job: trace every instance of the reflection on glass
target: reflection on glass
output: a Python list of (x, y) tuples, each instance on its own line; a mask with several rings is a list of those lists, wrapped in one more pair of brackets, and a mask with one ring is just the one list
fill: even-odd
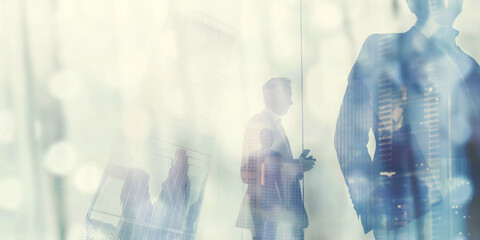
[[(463, 1), (407, 0), (408, 5), (417, 17), (417, 22), (408, 32), (397, 34), (374, 34), (366, 40), (359, 56), (349, 75), (348, 84), (337, 123), (335, 144), (339, 161), (357, 214), (361, 220), (365, 233), (374, 230), (375, 239), (434, 239), (479, 238), (478, 198), (471, 194), (458, 201), (459, 192), (467, 192), (474, 183), (475, 193), (478, 188), (479, 171), (478, 162), (478, 145), (478, 127), (480, 123), (478, 113), (480, 69), (474, 59), (464, 53), (456, 44), (455, 39), (458, 33), (451, 25), (461, 11)], [(368, 134), (370, 130), (374, 132), (376, 145), (373, 161), (367, 150)], [(452, 187), (459, 184), (457, 179), (464, 179), (460, 186)]]
[(179, 148), (176, 152), (173, 165), (169, 172), (167, 179), (162, 183), (162, 190), (159, 197), (153, 204), (149, 192), (149, 175), (143, 170), (132, 168), (126, 168), (112, 163), (108, 165), (96, 196), (89, 211), (85, 228), (85, 239), (119, 239), (123, 240), (154, 239), (192, 239), (197, 222), (199, 210), (203, 196), (192, 197), (188, 172), (189, 166), (187, 153), (185, 149)]
[(293, 158), (288, 139), (279, 117), (286, 115), (292, 103), (292, 92), (290, 79), (282, 78), (274, 78), (264, 83), (263, 92), (266, 109), (252, 118), (249, 123), (245, 132), (241, 170), (241, 177), (243, 182), (248, 185), (237, 221), (237, 227), (250, 229), (253, 239), (304, 239), (304, 230), (308, 225), (308, 219), (304, 206), (299, 182), (303, 177), (304, 172), (311, 170), (315, 162), (312, 156), (307, 157), (308, 151), (298, 159)]

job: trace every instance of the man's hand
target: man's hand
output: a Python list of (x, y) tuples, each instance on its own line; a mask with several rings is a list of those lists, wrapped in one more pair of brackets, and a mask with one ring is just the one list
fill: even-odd
[(307, 158), (308, 152), (311, 150), (305, 149), (303, 153), (302, 153), (298, 159), (302, 167), (304, 173), (312, 169), (315, 164), (316, 159), (312, 156), (308, 156)]

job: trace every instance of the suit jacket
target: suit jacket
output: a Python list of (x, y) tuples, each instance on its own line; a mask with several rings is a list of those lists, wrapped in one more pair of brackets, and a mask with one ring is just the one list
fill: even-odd
[[(337, 122), (335, 144), (340, 165), (353, 203), (357, 213), (361, 218), (365, 233), (377, 228), (393, 229), (406, 225), (446, 199), (441, 193), (453, 195), (447, 188), (451, 179), (467, 179), (478, 182), (478, 174), (473, 174), (468, 169), (478, 162), (477, 148), (467, 146), (477, 146), (479, 121), (476, 105), (479, 103), (480, 81), (478, 64), (456, 46), (451, 46), (438, 39), (436, 33), (431, 38), (427, 38), (415, 26), (406, 33), (394, 34), (374, 34), (365, 41), (360, 54), (349, 75), (347, 88)], [(376, 145), (373, 161), (367, 150), (370, 130), (373, 133)], [(466, 199), (460, 209), (469, 204), (470, 199)], [(448, 30), (442, 29), (437, 34), (447, 34)]]
[[(242, 181), (248, 185), (242, 204), (237, 221), (237, 227), (253, 229), (255, 221), (264, 220), (287, 224), (296, 228), (306, 228), (308, 225), (308, 218), (303, 204), (299, 180), (303, 179), (303, 172), (301, 167), (299, 161), (293, 158), (287, 136), (278, 119), (274, 119), (275, 115), (266, 110), (254, 116), (249, 122), (246, 129), (243, 146), (243, 153), (241, 169), (241, 173)], [(258, 205), (256, 199), (259, 199), (261, 180), (261, 158), (266, 156), (280, 158), (281, 167), (280, 174), (280, 178), (277, 184), (278, 188), (278, 194), (274, 194), (277, 190), (270, 187), (263, 192), (268, 195), (270, 199), (265, 206)], [(260, 143), (260, 132), (264, 129), (269, 129), (273, 135), (273, 144), (269, 150), (262, 150), (262, 146)], [(257, 210), (268, 209), (266, 213), (268, 216), (258, 219)]]

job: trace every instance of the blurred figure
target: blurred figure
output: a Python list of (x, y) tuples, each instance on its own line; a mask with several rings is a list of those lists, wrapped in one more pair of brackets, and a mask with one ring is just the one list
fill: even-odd
[(263, 93), (266, 109), (252, 118), (248, 124), (244, 139), (241, 171), (242, 181), (248, 185), (237, 222), (237, 227), (250, 229), (252, 233), (252, 239), (304, 239), (304, 230), (308, 225), (308, 218), (303, 204), (299, 180), (303, 179), (303, 174), (313, 168), (315, 161), (312, 157), (303, 156), (298, 159), (293, 159), (287, 136), (280, 121), (280, 117), (286, 115), (291, 104), (292, 91), (289, 80), (285, 78), (272, 78), (263, 85)]
[[(375, 239), (452, 239), (460, 238), (479, 239), (479, 166), (480, 119), (478, 113), (480, 98), (480, 78), (479, 67), (475, 60), (463, 52), (456, 44), (455, 39), (458, 33), (451, 25), (462, 10), (463, 0), (407, 0), (408, 6), (417, 17), (417, 23), (407, 33), (391, 34), (374, 34), (365, 41), (359, 56), (349, 75), (348, 85), (337, 122), (335, 144), (340, 165), (356, 211), (361, 220), (365, 233), (374, 230)], [(374, 136), (376, 145), (373, 161), (367, 149), (370, 130)]]
[(153, 208), (149, 192), (149, 183), (148, 185), (149, 178), (148, 174), (142, 170), (136, 169), (129, 169), (124, 185), (121, 192), (122, 216), (122, 223), (118, 238), (122, 240), (137, 239), (144, 239), (148, 231), (148, 226), (152, 213)]
[(188, 209), (185, 226), (185, 234), (183, 239), (186, 240), (194, 239), (195, 238), (195, 234), (199, 221), (198, 221), (200, 213), (200, 209), (202, 205), (205, 191), (204, 191), (207, 183), (206, 178), (203, 181), (201, 188), (201, 192), (196, 201), (192, 204), (190, 206)]
[[(152, 218), (152, 223), (159, 228), (150, 234), (149, 239), (180, 239), (184, 231), (186, 222), (188, 201), (190, 192), (190, 180), (188, 176), (188, 168), (189, 170), (188, 157), (184, 149), (179, 148), (176, 153), (172, 168), (170, 169), (167, 180), (162, 185), (162, 190), (154, 207), (154, 215)], [(154, 237), (151, 236), (153, 233)]]
[(276, 221), (278, 220), (281, 209), (282, 198), (281, 193), (280, 171), (282, 167), (281, 158), (281, 154), (275, 151), (271, 150), (273, 143), (273, 132), (266, 128), (260, 131), (260, 141), (262, 148), (254, 152), (249, 156), (247, 165), (242, 170), (250, 183), (248, 189), (250, 213), (255, 223), (255, 229), (256, 239), (275, 239), (277, 225)]

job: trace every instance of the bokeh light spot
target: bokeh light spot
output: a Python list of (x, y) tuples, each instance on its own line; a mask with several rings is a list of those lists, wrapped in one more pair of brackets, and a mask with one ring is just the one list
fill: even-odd
[(0, 143), (12, 143), (15, 137), (15, 128), (16, 128), (14, 115), (11, 111), (5, 110), (0, 110)]
[(78, 190), (84, 193), (94, 193), (97, 188), (100, 181), (102, 175), (102, 171), (98, 164), (92, 162), (90, 163), (86, 163), (82, 165), (78, 168), (76, 170), (73, 177), (74, 185)]
[(50, 147), (46, 154), (45, 163), (46, 167), (51, 173), (59, 175), (65, 175), (71, 172), (78, 160), (78, 154), (74, 147), (69, 143), (64, 141), (56, 143)]
[(23, 185), (20, 180), (20, 179), (16, 177), (11, 176), (9, 177), (5, 177), (0, 179), (0, 190), (2, 194), (0, 194), (0, 207), (9, 210), (18, 210), (21, 206), (24, 196), (24, 192)]

